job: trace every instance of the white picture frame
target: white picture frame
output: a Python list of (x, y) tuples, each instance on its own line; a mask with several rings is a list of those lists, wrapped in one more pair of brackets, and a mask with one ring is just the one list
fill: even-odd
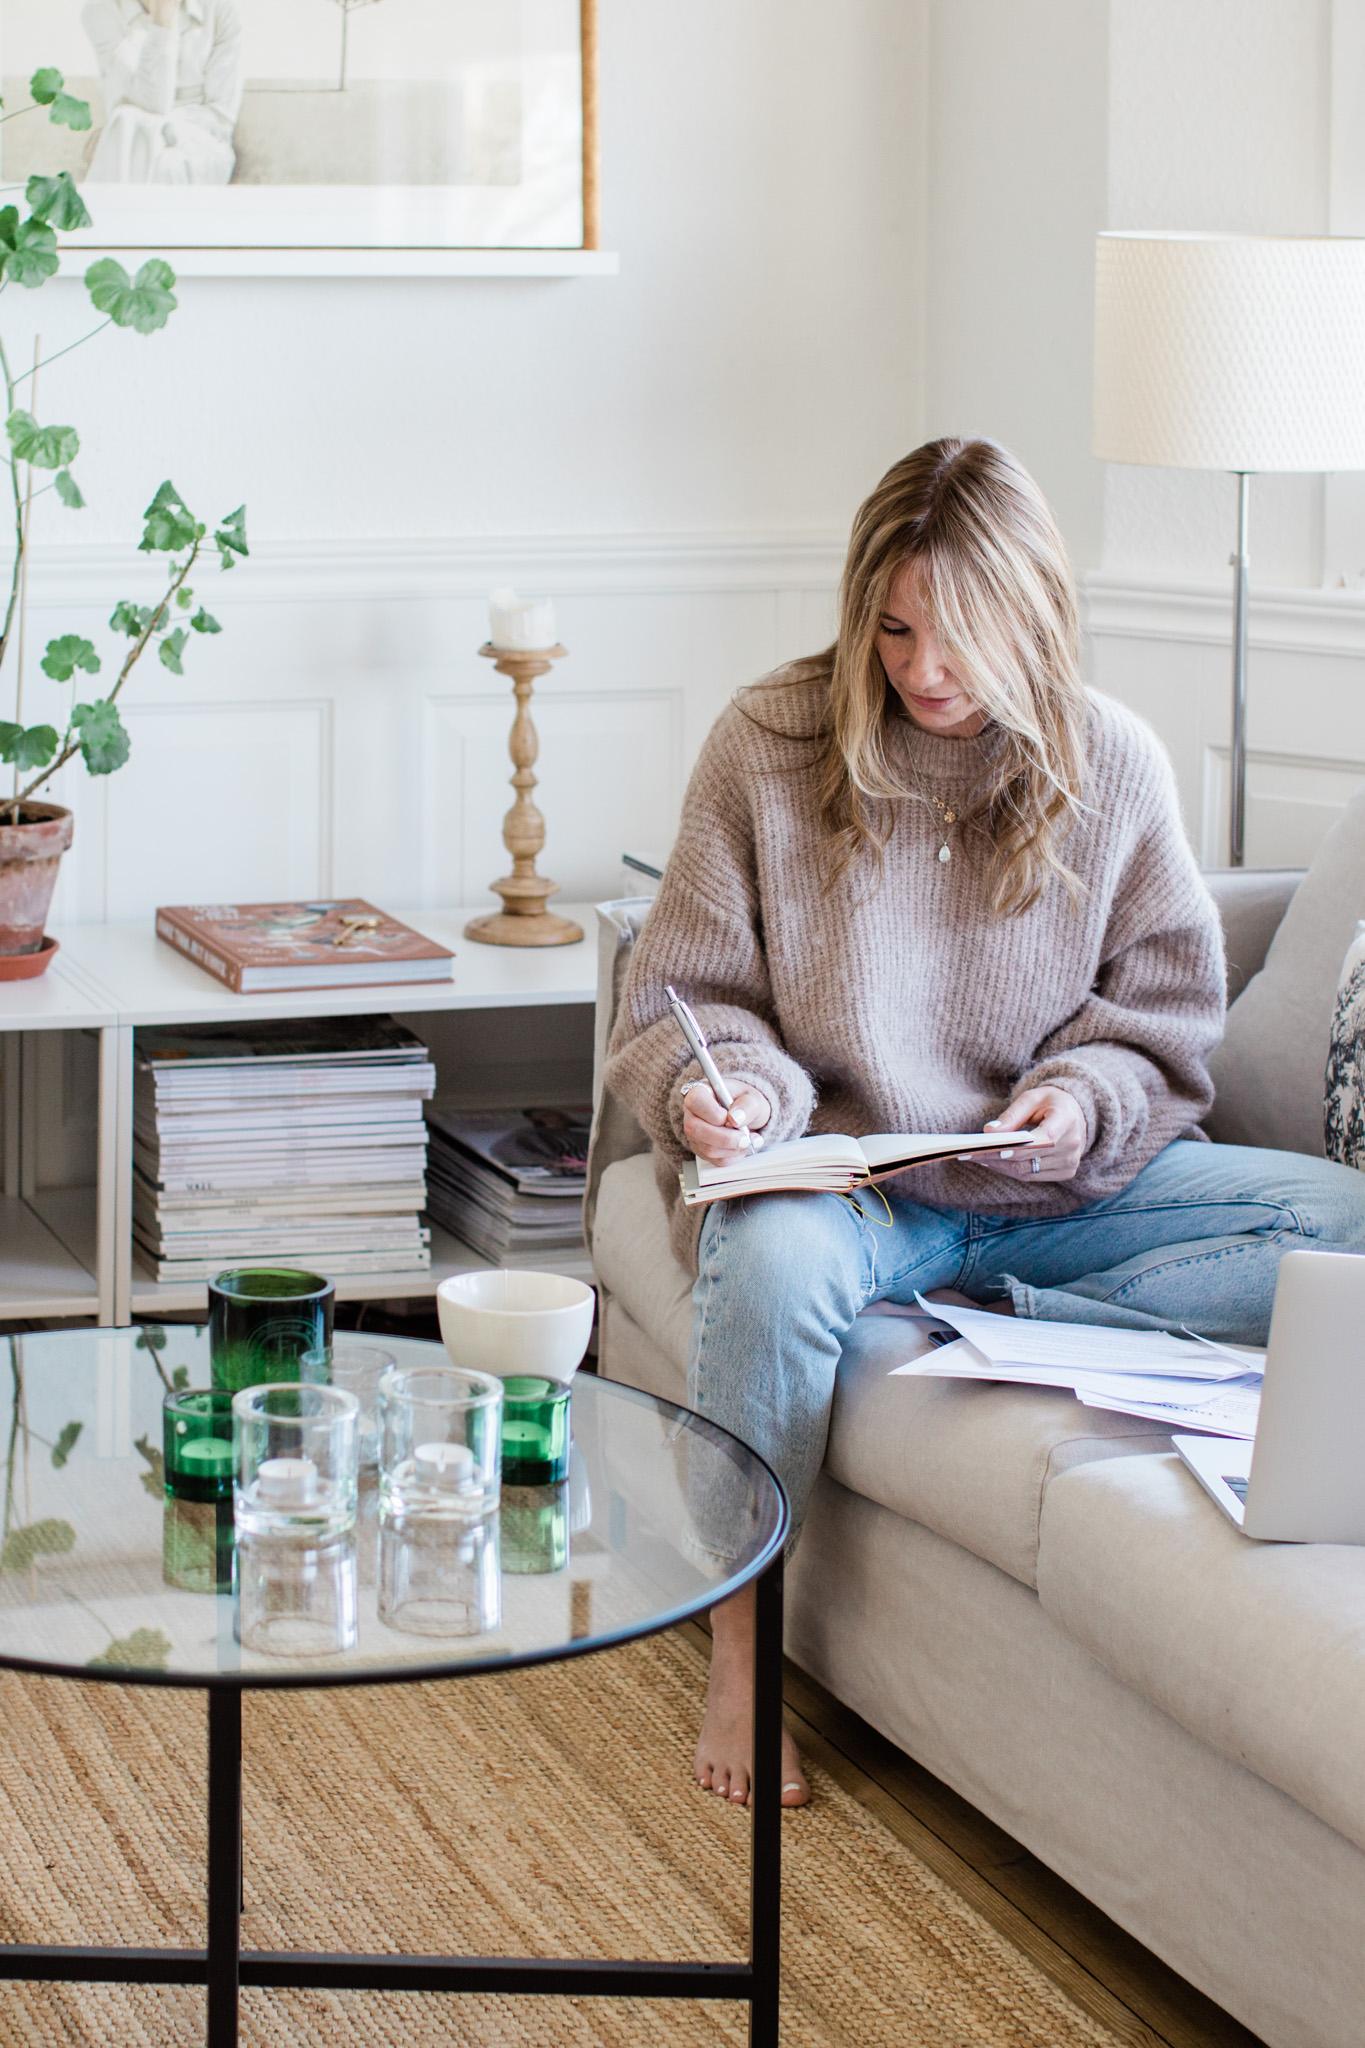
[[(163, 255), (181, 275), (566, 274), (616, 267), (598, 251), (596, 155), (596, 0), (322, 0), (0, 0), (0, 64), (7, 120), (0, 129), (0, 180), (13, 188), (33, 174), (70, 170), (94, 219), (91, 227), (62, 237), (63, 269), (80, 272), (95, 254)], [(67, 93), (90, 103), (91, 129), (77, 133), (31, 105), (30, 80), (45, 65), (61, 71)]]

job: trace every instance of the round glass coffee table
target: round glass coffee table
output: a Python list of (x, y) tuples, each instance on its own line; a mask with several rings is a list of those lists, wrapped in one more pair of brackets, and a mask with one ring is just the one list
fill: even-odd
[[(205, 1984), (210, 2048), (236, 2043), (239, 1986), (266, 1987), (747, 1999), (752, 2044), (777, 2043), (780, 1898), (782, 1558), (789, 1517), (781, 1486), (760, 1459), (719, 1428), (666, 1402), (580, 1373), (573, 1387), (574, 1464), (564, 1489), (506, 1490), (497, 1527), (470, 1551), (468, 1636), (405, 1634), (379, 1620), (380, 1536), (375, 1489), (365, 1485), (355, 1537), (317, 1551), (234, 1544), (230, 1510), (168, 1499), (162, 1483), (162, 1399), (168, 1390), (209, 1384), (207, 1334), (187, 1326), (0, 1337), (0, 1409), (9, 1413), (0, 1591), (0, 1666), (86, 1680), (205, 1689), (208, 1708), (207, 1940), (203, 1949), (0, 1944), (0, 1979)], [(499, 1671), (596, 1652), (667, 1629), (755, 1581), (757, 1587), (750, 1961), (743, 1963), (242, 1952), (241, 1696), (245, 1689), (401, 1683)], [(381, 1339), (404, 1363), (445, 1357), (439, 1346)], [(706, 1544), (719, 1534), (741, 1562), (721, 1577)]]

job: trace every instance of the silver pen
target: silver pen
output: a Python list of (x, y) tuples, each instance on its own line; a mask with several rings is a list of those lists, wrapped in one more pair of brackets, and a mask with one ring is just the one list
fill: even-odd
[(753, 1153), (756, 1148), (755, 1139), (741, 1113), (734, 1113), (734, 1096), (710, 1055), (706, 1038), (694, 1014), (686, 1002), (681, 999), (672, 985), (666, 985), (666, 994), (675, 1019), (717, 1100), (730, 1115), (731, 1125), (744, 1131), (748, 1152)]

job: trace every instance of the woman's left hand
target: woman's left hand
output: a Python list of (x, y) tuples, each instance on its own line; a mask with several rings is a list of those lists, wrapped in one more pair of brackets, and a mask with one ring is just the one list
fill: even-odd
[[(1021, 1150), (1011, 1159), (988, 1159), (974, 1154), (973, 1162), (992, 1172), (1025, 1181), (1067, 1181), (1074, 1177), (1087, 1147), (1087, 1129), (1084, 1115), (1076, 1099), (1061, 1087), (1044, 1086), (1026, 1091), (1013, 1100), (1003, 1114), (985, 1125), (987, 1131), (1028, 1130), (1028, 1141), (1051, 1140), (1050, 1149), (1025, 1156)], [(1037, 1158), (1036, 1174), (1030, 1160)]]

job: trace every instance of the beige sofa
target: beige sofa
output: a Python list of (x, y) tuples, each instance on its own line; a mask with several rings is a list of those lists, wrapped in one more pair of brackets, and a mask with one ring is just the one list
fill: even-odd
[[(1003, 1827), (1274, 2048), (1358, 2048), (1365, 2036), (1365, 1549), (1252, 1544), (1223, 1520), (1149, 1422), (1083, 1409), (1068, 1393), (887, 1377), (923, 1340), (913, 1322), (869, 1313), (858, 1320), (842, 1360), (825, 1465), (789, 1579), (787, 1647), (798, 1664)], [(1337, 825), (1309, 873), (1213, 876), (1230, 952), (1231, 1012), (1210, 1128), (1219, 1139), (1320, 1151), (1322, 1075), (1336, 971), (1365, 903), (1365, 797)], [(602, 905), (598, 1091), (587, 1213), (602, 1302), (601, 1371), (684, 1403), (690, 1281), (673, 1260), (645, 1140), (630, 1114), (600, 1088), (601, 1054), (645, 901)]]

